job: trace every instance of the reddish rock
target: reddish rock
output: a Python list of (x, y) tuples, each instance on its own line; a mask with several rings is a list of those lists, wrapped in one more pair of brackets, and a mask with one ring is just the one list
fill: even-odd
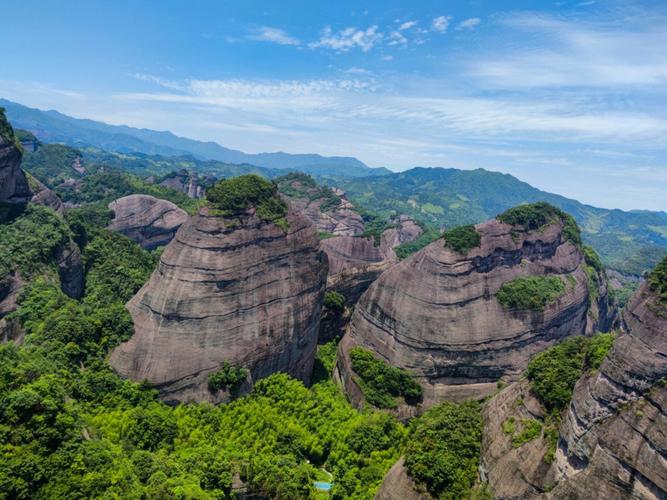
[(115, 370), (123, 376), (139, 381), (146, 380), (160, 390), (162, 398), (169, 402), (202, 401), (220, 402), (228, 399), (228, 395), (220, 391), (213, 393), (208, 390), (206, 379), (226, 362), (248, 369), (250, 376), (244, 390), (248, 390), (253, 381), (281, 370), (305, 382), (309, 381), (312, 370), (327, 271), (326, 255), (320, 251), (316, 231), (305, 217), (290, 211), (287, 217), (289, 224), (287, 233), (274, 224), (265, 222), (250, 214), (228, 220), (202, 213), (184, 223), (163, 253), (158, 266), (150, 280), (127, 305), (135, 323), (135, 335), (112, 352), (110, 361)]

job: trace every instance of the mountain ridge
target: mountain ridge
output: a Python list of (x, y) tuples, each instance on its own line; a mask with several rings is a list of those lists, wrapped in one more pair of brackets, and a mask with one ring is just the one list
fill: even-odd
[(158, 131), (146, 128), (137, 128), (124, 125), (110, 125), (96, 120), (75, 118), (55, 110), (41, 110), (0, 98), (0, 105), (6, 109), (8, 117), (15, 128), (27, 129), (46, 142), (61, 142), (74, 146), (93, 146), (108, 150), (123, 152), (134, 152), (175, 156), (189, 154), (204, 160), (215, 160), (239, 164), (246, 163), (265, 168), (292, 168), (317, 166), (342, 169), (349, 175), (351, 171), (380, 174), (390, 172), (383, 167), (372, 168), (356, 158), (339, 156), (328, 157), (317, 154), (294, 154), (283, 152), (267, 152), (252, 154), (224, 147), (214, 141), (200, 141), (179, 136), (169, 131)]

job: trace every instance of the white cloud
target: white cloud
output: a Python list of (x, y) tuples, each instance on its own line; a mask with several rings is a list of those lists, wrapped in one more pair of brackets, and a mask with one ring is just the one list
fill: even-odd
[(378, 43), (383, 39), (383, 34), (378, 31), (378, 26), (374, 25), (364, 30), (350, 27), (334, 33), (330, 27), (326, 27), (322, 32), (318, 41), (310, 43), (308, 47), (315, 48), (325, 48), (340, 52), (346, 52), (355, 48), (359, 48), (364, 52), (368, 52)]
[(297, 39), (291, 36), (284, 30), (276, 28), (263, 26), (255, 30), (246, 37), (251, 40), (269, 42), (281, 45), (298, 45), (301, 43)]
[(405, 30), (409, 29), (417, 25), (419, 23), (416, 21), (406, 21), (401, 24), (398, 29), (402, 31)]
[(451, 20), (451, 16), (440, 16), (433, 19), (432, 24), (432, 29), (437, 32), (444, 33), (446, 32), (450, 24)]
[(460, 23), (456, 26), (456, 30), (472, 30), (476, 28), (480, 23), (481, 22), (480, 18), (468, 18)]
[(399, 31), (391, 31), (387, 38), (388, 39), (387, 44), (388, 45), (392, 46), (397, 45), (403, 45), (408, 43), (408, 41), (406, 37), (402, 35)]
[(574, 87), (612, 88), (616, 87), (653, 86), (657, 88), (667, 84), (667, 32), (664, 28), (666, 18), (657, 18), (652, 22), (633, 23), (630, 18), (622, 28), (616, 23), (568, 21), (555, 17), (531, 14), (522, 14), (506, 18), (500, 23), (509, 28), (515, 44), (522, 37), (526, 37), (520, 48), (504, 50), (502, 58), (494, 56), (473, 61), (469, 70), (472, 75), (478, 77), (481, 84), (512, 89)]

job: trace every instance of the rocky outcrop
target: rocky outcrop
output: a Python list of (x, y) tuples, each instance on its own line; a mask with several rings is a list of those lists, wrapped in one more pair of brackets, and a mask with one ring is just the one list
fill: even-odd
[(54, 192), (38, 180), (28, 174), (26, 174), (32, 194), (30, 202), (39, 205), (45, 206), (53, 210), (61, 216), (64, 214), (64, 206), (62, 201)]
[(605, 270), (597, 271), (590, 267), (586, 270), (589, 274), (589, 286), (590, 304), (586, 329), (586, 335), (593, 335), (598, 331), (607, 332), (621, 327), (620, 313), (618, 305), (609, 292), (610, 288), (608, 277)]
[(427, 492), (422, 492), (408, 473), (402, 457), (392, 467), (385, 476), (375, 496), (375, 500), (431, 500), (433, 497)]
[(399, 261), (393, 249), (397, 246), (414, 240), (422, 233), (422, 229), (412, 218), (402, 215), (396, 219), (395, 226), (384, 231), (381, 236), (379, 246), (376, 246), (373, 238), (342, 236), (328, 238), (322, 241), (322, 248), (327, 254), (330, 264), (330, 271), (327, 285), (329, 289), (335, 290), (344, 295), (348, 304), (355, 304), (368, 287), (386, 270)]
[(289, 227), (286, 232), (272, 223), (261, 221), (252, 212), (227, 220), (210, 214), (204, 209), (199, 215), (186, 221), (163, 253), (157, 268), (148, 282), (126, 306), (134, 319), (135, 332), (132, 338), (113, 351), (110, 361), (114, 369), (123, 376), (136, 380), (146, 380), (160, 390), (161, 397), (168, 402), (197, 401), (222, 402), (230, 397), (224, 391), (210, 392), (207, 385), (208, 376), (221, 368), (224, 362), (248, 369), (249, 377), (241, 392), (248, 390), (253, 381), (281, 370), (307, 383), (311, 375), (327, 271), (326, 255), (320, 251), (317, 235), (309, 220), (291, 210), (287, 216)]
[(136, 194), (117, 199), (109, 204), (108, 208), (114, 212), (114, 218), (108, 228), (123, 234), (147, 249), (151, 249), (168, 244), (172, 240), (178, 229), (188, 218), (187, 213), (171, 202), (146, 195)]
[(0, 107), (0, 203), (27, 203), (31, 198), (33, 194), (29, 186), (27, 177), (20, 167), (22, 153), (15, 140), (13, 131), (4, 114), (4, 110)]
[[(481, 238), (480, 245), (464, 255), (447, 248), (440, 239), (386, 271), (369, 288), (357, 305), (347, 333), (340, 346), (337, 370), (349, 396), (356, 394), (348, 355), (349, 349), (358, 344), (371, 350), (390, 364), (406, 369), (420, 379), (424, 389), (424, 407), (444, 399), (459, 400), (486, 395), (494, 391), (498, 380), (512, 381), (518, 378), (531, 356), (565, 337), (584, 333), (588, 306), (588, 289), (582, 254), (578, 247), (563, 238), (563, 222), (553, 222), (539, 231), (529, 231), (494, 220), (475, 226)], [(506, 310), (495, 297), (502, 285), (518, 277), (532, 275), (560, 276), (565, 284), (565, 292), (541, 311)]]
[(667, 315), (659, 304), (656, 296), (645, 282), (630, 300), (623, 316), (627, 331), (617, 338), (609, 354), (596, 374), (582, 378), (575, 387), (573, 398), (561, 428), (561, 439), (556, 457), (561, 480), (553, 492), (554, 496), (577, 496), (593, 489), (605, 497), (664, 498), (667, 494), (667, 390), (663, 382), (667, 376)]
[(547, 413), (541, 403), (531, 392), (529, 382), (523, 379), (509, 385), (485, 404), (483, 410), (484, 429), (482, 443), (480, 470), (482, 479), (489, 484), (495, 498), (511, 499), (535, 497), (551, 488), (555, 483), (555, 469), (551, 465), (551, 459), (546, 459), (550, 445), (547, 436), (543, 433), (520, 446), (513, 446), (512, 439), (520, 431), (525, 422), (535, 420), (542, 423)]

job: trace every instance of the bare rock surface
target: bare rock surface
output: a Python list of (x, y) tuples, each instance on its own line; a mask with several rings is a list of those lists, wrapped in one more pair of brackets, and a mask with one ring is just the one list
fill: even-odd
[(27, 203), (31, 198), (33, 194), (29, 187), (28, 180), (20, 165), (22, 157), (22, 153), (14, 141), (13, 132), (6, 119), (4, 113), (0, 112), (0, 202), (9, 203)]
[(149, 195), (137, 194), (120, 198), (110, 203), (107, 207), (114, 212), (114, 218), (108, 228), (123, 234), (147, 249), (151, 249), (168, 244), (174, 237), (178, 229), (188, 218), (187, 213), (170, 201), (159, 199)]
[(553, 494), (558, 496), (582, 494), (587, 488), (596, 487), (608, 497), (663, 498), (667, 495), (667, 390), (663, 382), (667, 376), (667, 316), (659, 308), (656, 297), (645, 282), (630, 300), (623, 316), (627, 330), (617, 338), (609, 354), (596, 374), (581, 379), (575, 387), (573, 398), (561, 428), (562, 437), (557, 455), (557, 464), (563, 478)]
[(249, 390), (253, 381), (281, 370), (308, 383), (311, 376), (327, 271), (326, 255), (320, 251), (317, 235), (309, 220), (291, 210), (287, 216), (289, 227), (287, 233), (274, 224), (261, 221), (251, 213), (231, 220), (209, 215), (204, 211), (185, 222), (163, 253), (157, 268), (148, 282), (127, 305), (135, 323), (135, 335), (112, 352), (110, 362), (114, 369), (123, 376), (136, 380), (146, 380), (157, 388), (166, 402), (203, 401), (221, 402), (229, 398), (223, 391), (209, 392), (207, 385), (208, 375), (218, 370), (225, 362), (249, 369), (249, 377), (241, 392)]
[(421, 492), (413, 480), (408, 474), (404, 464), (404, 459), (400, 458), (392, 467), (385, 476), (375, 496), (375, 500), (431, 500), (433, 497), (427, 492)]
[[(386, 271), (370, 287), (357, 304), (350, 326), (340, 349), (339, 364), (349, 363), (347, 351), (357, 344), (369, 349), (390, 364), (406, 369), (418, 376), (424, 388), (424, 406), (430, 406), (444, 399), (459, 400), (487, 395), (493, 392), (499, 379), (510, 381), (517, 380), (531, 356), (565, 337), (584, 333), (588, 306), (588, 286), (581, 251), (563, 238), (561, 222), (555, 222), (539, 231), (527, 232), (495, 220), (475, 226), (481, 237), (481, 244), (464, 255), (445, 247), (442, 240), (438, 240)], [(494, 297), (502, 285), (518, 277), (531, 275), (560, 275), (566, 284), (566, 291), (542, 311), (507, 311)], [(351, 395), (354, 382), (350, 376), (342, 376), (346, 392)], [(341, 367), (341, 372), (350, 373), (350, 367)]]

